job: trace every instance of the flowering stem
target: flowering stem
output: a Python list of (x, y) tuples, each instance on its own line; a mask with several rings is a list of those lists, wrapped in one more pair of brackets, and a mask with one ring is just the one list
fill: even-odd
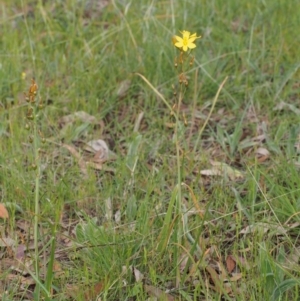
[[(33, 137), (34, 155), (34, 159), (35, 177), (35, 204), (34, 227), (34, 239), (35, 261), (35, 273), (38, 280), (39, 278), (39, 254), (38, 245), (39, 235), (38, 231), (39, 219), (39, 195), (40, 173), (39, 150), (39, 141), (37, 119), (37, 112), (35, 104), (33, 107), (33, 117), (34, 115), (33, 124)], [(39, 300), (40, 294), (40, 287), (38, 283), (36, 285), (36, 295), (37, 299), (35, 300)]]
[[(182, 236), (182, 232), (181, 223), (180, 221), (182, 217), (182, 202), (181, 204), (182, 198), (182, 191), (181, 187), (182, 177), (181, 171), (180, 144), (179, 145), (180, 137), (180, 132), (179, 134), (180, 128), (180, 123), (179, 119), (180, 109), (182, 101), (183, 95), (182, 87), (183, 85), (181, 83), (180, 87), (180, 91), (178, 99), (177, 109), (176, 113), (175, 136), (176, 153), (177, 165), (177, 193), (176, 212), (176, 216), (180, 217), (176, 232), (177, 233), (176, 244), (181, 245)], [(180, 262), (180, 255), (179, 257), (177, 253), (177, 249), (176, 247), (175, 252), (176, 261), (178, 262), (177, 266), (176, 275), (176, 286), (178, 289), (180, 282), (180, 268), (179, 270)]]
[(196, 84), (198, 81), (198, 69), (199, 71), (198, 67), (195, 71), (194, 80), (194, 92), (193, 99), (192, 116), (191, 125), (187, 141), (187, 145), (190, 145), (191, 137), (192, 139), (193, 129), (195, 125), (196, 108), (197, 100), (197, 84)]

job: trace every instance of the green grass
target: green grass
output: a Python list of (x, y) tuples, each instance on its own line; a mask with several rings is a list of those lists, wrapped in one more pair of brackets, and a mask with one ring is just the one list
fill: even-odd
[[(299, 145), (299, 53), (300, 3), (295, 0), (236, 1), (154, 1), (111, 1), (101, 10), (87, 8), (87, 1), (11, 1), (0, 1), (0, 198), (9, 210), (10, 219), (0, 224), (2, 237), (11, 237), (16, 243), (10, 248), (0, 245), (1, 259), (4, 263), (16, 256), (18, 246), (25, 245), (27, 250), (21, 261), (34, 259), (33, 240), (35, 174), (31, 167), (34, 157), (25, 126), (27, 110), (23, 92), (27, 92), (33, 76), (39, 86), (39, 94), (46, 106), (40, 113), (39, 126), (46, 140), (40, 153), (42, 172), (40, 183), (40, 283), (52, 288), (51, 300), (96, 300), (96, 294), (103, 300), (145, 300), (156, 295), (161, 300), (227, 300), (299, 300), (299, 229), (300, 215)], [(137, 73), (143, 75), (165, 98), (171, 107), (176, 103), (172, 87), (178, 83), (174, 60), (178, 53), (171, 41), (173, 35), (184, 29), (202, 35), (194, 51), (195, 63), (188, 73), (189, 85), (184, 96), (182, 108), (188, 124), (179, 132), (181, 190), (182, 198), (178, 202), (178, 175), (174, 128), (170, 127), (174, 120), (169, 109), (155, 92)], [(89, 169), (85, 177), (76, 158), (61, 143), (83, 150), (82, 144), (95, 139), (104, 139), (117, 157), (114, 161), (103, 163), (103, 170)], [(0, 294), (3, 300), (42, 299), (32, 295), (35, 284), (25, 285), (25, 279), (35, 279), (33, 264), (28, 267), (31, 272), (24, 277), (14, 269), (6, 269), (0, 265)], [(200, 171), (213, 170), (210, 161), (222, 162), (242, 173), (243, 178), (233, 179), (230, 170), (219, 176), (203, 176)], [(83, 110), (97, 119), (96, 123), (78, 119), (65, 128), (61, 118)], [(237, 261), (236, 274), (228, 273), (225, 259), (231, 254)], [(228, 77), (210, 117), (209, 113), (220, 84)], [(255, 153), (261, 147), (271, 153), (266, 160), (260, 159)], [(51, 258), (51, 245), (45, 246), (55, 236), (55, 259)], [(125, 80), (130, 82), (129, 88), (120, 96), (118, 91)], [(144, 275), (143, 281), (138, 281), (134, 268)], [(144, 114), (139, 126), (134, 129), (140, 112)], [(293, 106), (275, 109), (282, 101)], [(208, 121), (197, 144), (199, 133), (209, 115)], [(22, 80), (22, 72), (26, 72), (26, 79)], [(187, 263), (179, 264), (186, 257)], [(21, 230), (20, 223), (27, 225)]]

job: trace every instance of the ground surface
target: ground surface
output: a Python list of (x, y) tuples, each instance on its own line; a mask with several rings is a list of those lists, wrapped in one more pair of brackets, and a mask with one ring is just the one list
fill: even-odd
[[(220, 1), (149, 1), (78, 1), (8, 1), (1, 1), (0, 34), (0, 216), (5, 217), (0, 224), (0, 292), (2, 300), (288, 300), (299, 300), (299, 229), (300, 225), (299, 134), (300, 55), (299, 51), (300, 1)], [(184, 29), (201, 36), (192, 52), (194, 61), (184, 74), (189, 86), (181, 88), (175, 62), (180, 62), (180, 53), (172, 43), (172, 37)], [(31, 105), (43, 104), (43, 108), (38, 108), (36, 121), (38, 144), (35, 152)], [(32, 77), (38, 85), (35, 103), (27, 103), (25, 99), (32, 91)], [(38, 203), (39, 213), (35, 214), (37, 183), (37, 170), (40, 170)]]

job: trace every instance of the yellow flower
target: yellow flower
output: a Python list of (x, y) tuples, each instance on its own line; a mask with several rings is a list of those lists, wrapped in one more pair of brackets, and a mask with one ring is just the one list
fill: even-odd
[(201, 36), (197, 37), (196, 33), (192, 34), (188, 31), (183, 30), (181, 33), (182, 35), (182, 37), (176, 36), (173, 37), (173, 43), (176, 47), (181, 49), (186, 52), (188, 49), (192, 49), (196, 48), (196, 46), (194, 42), (196, 39), (201, 38)]

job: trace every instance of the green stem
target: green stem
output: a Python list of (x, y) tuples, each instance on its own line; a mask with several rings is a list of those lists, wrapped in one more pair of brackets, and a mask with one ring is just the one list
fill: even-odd
[[(38, 245), (39, 235), (38, 231), (39, 221), (39, 195), (40, 173), (39, 150), (39, 142), (37, 119), (36, 121), (37, 115), (36, 109), (34, 106), (33, 134), (34, 155), (35, 169), (36, 167), (35, 174), (36, 172), (35, 181), (35, 204), (34, 227), (34, 239), (35, 261), (35, 272), (37, 279), (40, 279), (39, 270), (39, 254)], [(36, 283), (36, 293), (37, 299), (35, 300), (40, 300), (40, 287), (38, 283)]]
[[(183, 93), (182, 89), (182, 85), (181, 84), (176, 113), (175, 138), (176, 149), (177, 169), (177, 194), (176, 211), (176, 215), (179, 217), (176, 229), (177, 236), (176, 241), (177, 245), (181, 245), (182, 234), (181, 221), (180, 223), (182, 211), (181, 209), (182, 207), (181, 200), (182, 202), (182, 191), (181, 186), (182, 176), (181, 171), (180, 146), (179, 141), (180, 139), (179, 134), (180, 136), (179, 130), (180, 132), (180, 117), (179, 119), (180, 113), (180, 109), (182, 101)], [(180, 255), (179, 257), (177, 253), (177, 249), (176, 247), (175, 255), (177, 263), (176, 276), (176, 286), (178, 289), (180, 282)]]

